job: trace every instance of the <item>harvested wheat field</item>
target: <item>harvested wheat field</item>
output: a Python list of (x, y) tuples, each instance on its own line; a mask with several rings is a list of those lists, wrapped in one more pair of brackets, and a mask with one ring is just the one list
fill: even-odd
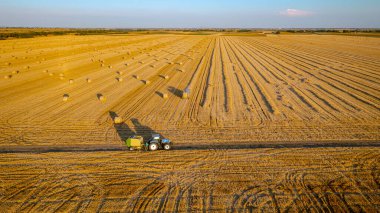
[[(380, 39), (376, 38), (337, 36), (280, 36), (274, 37), (178, 36), (164, 35), (160, 36), (65, 36), (1, 41), (1, 75), (5, 76), (0, 81), (0, 111), (1, 145), (104, 144), (120, 144), (120, 134), (114, 126), (111, 112), (125, 121), (125, 128), (119, 132), (128, 133), (138, 131), (149, 134), (151, 130), (161, 133), (180, 144), (189, 143), (230, 143), (231, 138), (236, 143), (265, 141), (344, 140), (379, 140), (380, 96)], [(187, 87), (190, 92), (188, 99), (182, 99), (182, 94)], [(65, 101), (61, 100), (64, 95), (69, 98)], [(162, 94), (167, 94), (166, 100)]]
[[(361, 211), (374, 212), (380, 210), (380, 38), (354, 36), (316, 35), (230, 36), (220, 34), (206, 35), (131, 35), (54, 36), (0, 41), (0, 186), (0, 209), (13, 212), (28, 211), (173, 212), (225, 211), (229, 212), (262, 211), (318, 211)], [(129, 135), (138, 134), (147, 137), (156, 132), (174, 141), (173, 151), (143, 152), (125, 150), (123, 143)]]
[(0, 208), (13, 212), (84, 212), (205, 212), (248, 212), (252, 211), (277, 212), (377, 212), (380, 207), (379, 169), (380, 150), (371, 148), (354, 148), (264, 149), (179, 150), (155, 152), (93, 152), (71, 153), (20, 154), (10, 154), (2, 155), (0, 161)]

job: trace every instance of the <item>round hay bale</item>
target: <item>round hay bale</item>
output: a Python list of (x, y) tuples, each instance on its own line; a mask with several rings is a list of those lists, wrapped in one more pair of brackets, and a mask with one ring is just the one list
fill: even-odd
[(151, 83), (149, 80), (144, 80), (144, 83), (147, 85)]
[(125, 63), (125, 66), (129, 66), (129, 63)]
[(163, 93), (162, 96), (164, 99), (168, 99), (168, 94), (167, 93)]
[(68, 94), (64, 94), (63, 97), (63, 101), (68, 101), (69, 97), (69, 95)]
[(119, 82), (122, 82), (123, 80), (123, 78), (119, 77), (118, 77), (115, 79)]
[(138, 80), (141, 78), (137, 75), (134, 75), (133, 77)]
[(86, 79), (87, 83), (91, 83), (92, 81), (92, 79), (88, 78)]
[(54, 76), (54, 73), (49, 73), (49, 76)]
[(60, 80), (64, 80), (65, 78), (62, 76), (60, 76)]
[(96, 95), (98, 96), (98, 98), (101, 102), (105, 102), (106, 100), (106, 98), (101, 94)]
[(166, 75), (165, 74), (164, 79), (168, 80), (166, 79), (169, 79), (169, 77), (170, 76)]
[(49, 72), (49, 70), (45, 70), (42, 72), (47, 73)]
[(122, 75), (123, 73), (123, 71), (118, 71), (116, 72), (118, 75)]
[(101, 67), (104, 67), (104, 64), (102, 62)]
[(12, 78), (12, 75), (5, 75), (4, 77), (5, 79), (9, 79)]
[(169, 62), (170, 65), (175, 64), (173, 62)]
[(20, 71), (18, 70), (14, 71), (12, 71), (12, 74), (19, 74)]
[(182, 99), (187, 99), (189, 96), (190, 95), (186, 92), (183, 92), (182, 95)]
[(62, 73), (59, 74), (60, 77), (64, 77), (64, 74)]
[(71, 84), (75, 83), (74, 82), (74, 79), (70, 79), (69, 82)]
[(112, 65), (107, 66), (110, 68), (108, 69), (112, 69), (113, 68)]
[(114, 118), (114, 122), (115, 124), (119, 124), (123, 122), (123, 119), (122, 118), (117, 116), (117, 117)]

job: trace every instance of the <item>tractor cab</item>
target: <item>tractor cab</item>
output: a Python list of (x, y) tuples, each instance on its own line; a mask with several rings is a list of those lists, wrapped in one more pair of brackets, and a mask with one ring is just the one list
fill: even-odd
[(148, 141), (160, 141), (161, 140), (161, 136), (158, 134), (152, 134), (152, 136), (150, 140)]

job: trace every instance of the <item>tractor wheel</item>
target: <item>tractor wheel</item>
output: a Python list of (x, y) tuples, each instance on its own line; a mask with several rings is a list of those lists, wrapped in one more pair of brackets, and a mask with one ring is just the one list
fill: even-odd
[(157, 143), (153, 143), (149, 144), (149, 150), (151, 151), (155, 151), (159, 148), (158, 147)]
[(170, 144), (166, 144), (163, 146), (164, 150), (170, 150), (171, 149), (171, 145)]

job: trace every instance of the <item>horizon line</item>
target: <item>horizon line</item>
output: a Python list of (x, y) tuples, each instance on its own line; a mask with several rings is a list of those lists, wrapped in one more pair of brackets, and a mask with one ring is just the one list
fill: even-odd
[(7, 28), (14, 28), (35, 29), (100, 29), (107, 30), (111, 29), (130, 30), (136, 30), (134, 29), (143, 30), (168, 30), (189, 29), (237, 29), (258, 30), (269, 30), (267, 29), (274, 30), (278, 30), (299, 29), (346, 29), (350, 30), (359, 29), (371, 29), (380, 30), (380, 27), (124, 27), (70, 27), (36, 27), (32, 27), (10, 26), (0, 26), (0, 29)]

